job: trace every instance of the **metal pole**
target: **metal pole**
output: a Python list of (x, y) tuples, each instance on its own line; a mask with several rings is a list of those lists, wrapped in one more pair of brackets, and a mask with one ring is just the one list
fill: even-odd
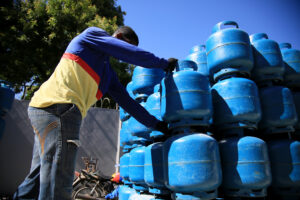
[(117, 146), (117, 150), (116, 159), (115, 172), (118, 173), (119, 171), (119, 163), (120, 149), (120, 132), (122, 123), (119, 117), (119, 129), (117, 139), (118, 137), (117, 141), (118, 139)]

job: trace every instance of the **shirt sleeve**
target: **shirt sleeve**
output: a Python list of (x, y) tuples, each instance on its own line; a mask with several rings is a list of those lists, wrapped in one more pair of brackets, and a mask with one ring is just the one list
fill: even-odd
[(100, 51), (108, 54), (109, 55), (126, 62), (148, 68), (160, 68), (164, 69), (168, 66), (168, 62), (166, 59), (157, 57), (153, 54), (142, 49), (136, 46), (130, 44), (126, 42), (111, 36), (101, 29), (96, 27), (91, 27), (87, 29), (82, 33), (82, 38), (84, 43), (97, 51)]
[(112, 76), (111, 84), (110, 84), (108, 92), (116, 102), (118, 102), (121, 107), (131, 115), (138, 121), (144, 125), (148, 127), (154, 128), (157, 123), (159, 122), (153, 115), (149, 114), (149, 112), (137, 102), (131, 98), (125, 88), (119, 81), (115, 73)]

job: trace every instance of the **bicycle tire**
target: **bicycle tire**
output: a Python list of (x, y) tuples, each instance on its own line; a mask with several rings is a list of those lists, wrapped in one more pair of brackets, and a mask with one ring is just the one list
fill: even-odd
[(72, 198), (74, 200), (85, 200), (82, 198), (77, 197), (80, 195), (78, 194), (85, 195), (89, 195), (90, 197), (99, 198), (101, 197), (101, 193), (100, 195), (97, 190), (96, 191), (95, 189), (93, 194), (90, 194), (93, 189), (94, 188), (87, 187), (83, 187), (79, 189), (74, 193), (74, 197), (73, 195)]

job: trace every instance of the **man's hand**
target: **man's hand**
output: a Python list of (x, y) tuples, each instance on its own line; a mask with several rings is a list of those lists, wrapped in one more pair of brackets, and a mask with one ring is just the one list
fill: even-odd
[(174, 58), (169, 58), (168, 60), (168, 64), (167, 68), (163, 69), (167, 72), (172, 72), (178, 64), (178, 59)]
[(163, 121), (159, 121), (156, 125), (154, 129), (163, 133), (166, 135), (170, 134), (169, 133), (168, 124), (167, 123)]

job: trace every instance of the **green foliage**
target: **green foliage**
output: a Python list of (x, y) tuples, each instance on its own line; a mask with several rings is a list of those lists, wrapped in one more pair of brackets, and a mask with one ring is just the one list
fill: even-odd
[[(30, 98), (33, 94), (33, 89), (35, 90), (45, 81), (46, 81), (54, 70), (69, 42), (86, 28), (90, 26), (97, 26), (105, 30), (111, 34), (116, 30), (118, 26), (123, 25), (123, 15), (125, 14), (120, 7), (115, 5), (115, 0), (13, 0), (0, 2), (0, 23), (1, 27), (0, 32), (0, 78), (13, 83), (16, 87), (16, 92), (23, 90), (22, 88), (29, 83), (35, 87), (28, 87), (26, 98)], [(113, 59), (112, 66), (116, 70), (121, 82), (126, 85), (129, 82), (131, 75), (128, 70), (128, 65)]]

